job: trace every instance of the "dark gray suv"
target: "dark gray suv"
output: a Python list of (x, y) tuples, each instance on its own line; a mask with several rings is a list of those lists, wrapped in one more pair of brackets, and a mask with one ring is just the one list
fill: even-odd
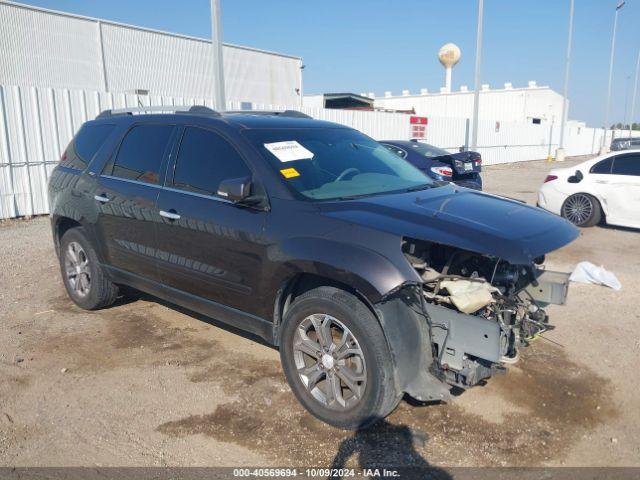
[(312, 414), (333, 425), (351, 429), (362, 428), (391, 413), (405, 393), (420, 400), (447, 400), (451, 386), (468, 388), (517, 359), (519, 349), (550, 326), (543, 306), (565, 301), (567, 277), (540, 268), (545, 254), (577, 238), (578, 229), (562, 218), (518, 202), (453, 185), (440, 185), (380, 144), (354, 129), (312, 119), (298, 112), (254, 113), (218, 113), (200, 106), (169, 114), (164, 106), (158, 111), (107, 111), (81, 127), (52, 174), (49, 186), (52, 231), (64, 283), (71, 300), (84, 309), (98, 309), (114, 302), (122, 285), (131, 286), (257, 335), (279, 348), (284, 372), (295, 395)]

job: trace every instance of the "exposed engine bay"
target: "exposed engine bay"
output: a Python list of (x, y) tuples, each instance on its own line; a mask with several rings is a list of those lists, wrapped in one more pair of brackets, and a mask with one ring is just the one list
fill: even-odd
[(549, 304), (564, 304), (568, 286), (568, 274), (546, 271), (543, 267), (544, 257), (536, 258), (528, 265), (513, 265), (497, 257), (472, 252), (441, 244), (404, 238), (403, 253), (422, 279), (423, 309), (430, 323), (434, 354), (440, 374), (449, 384), (465, 388), (471, 386), (492, 375), (504, 371), (504, 364), (516, 363), (520, 350), (544, 332), (552, 328), (544, 308)]

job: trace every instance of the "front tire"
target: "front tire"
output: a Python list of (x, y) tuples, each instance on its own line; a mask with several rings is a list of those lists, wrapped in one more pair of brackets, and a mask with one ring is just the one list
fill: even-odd
[(105, 307), (114, 303), (118, 295), (118, 287), (107, 278), (98, 260), (96, 253), (87, 238), (82, 228), (73, 228), (64, 233), (60, 242), (60, 264), (63, 281), (68, 294), (75, 304), (86, 310), (93, 310)]
[(280, 356), (287, 380), (293, 392), (306, 409), (317, 418), (333, 426), (350, 430), (366, 428), (390, 414), (400, 401), (401, 393), (395, 389), (393, 361), (383, 331), (378, 321), (368, 308), (353, 295), (334, 287), (318, 287), (296, 298), (285, 315), (280, 336)]
[(599, 223), (602, 217), (602, 211), (599, 203), (597, 199), (591, 195), (584, 193), (578, 193), (572, 195), (566, 199), (561, 208), (561, 215), (575, 225), (579, 227), (591, 227)]

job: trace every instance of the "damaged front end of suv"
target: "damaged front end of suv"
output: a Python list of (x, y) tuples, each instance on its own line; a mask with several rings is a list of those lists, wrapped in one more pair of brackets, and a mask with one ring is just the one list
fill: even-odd
[[(398, 388), (420, 401), (447, 400), (451, 387), (468, 388), (497, 373), (506, 372), (506, 366), (518, 361), (520, 351), (542, 333), (553, 328), (545, 309), (550, 304), (563, 305), (567, 296), (569, 274), (547, 270), (544, 265), (545, 255), (573, 241), (578, 235), (577, 229), (562, 219), (515, 201), (444, 186), (439, 195), (415, 197), (413, 202), (403, 201), (403, 210), (376, 223), (377, 230), (398, 235), (400, 256), (386, 249), (386, 257), (410, 266), (411, 278), (405, 274), (404, 281), (387, 292), (375, 307), (395, 357)], [(386, 208), (396, 207), (384, 199), (378, 199), (375, 206)]]
[(568, 274), (542, 269), (543, 256), (535, 258), (530, 264), (514, 265), (498, 257), (480, 254), (436, 243), (407, 238), (403, 241), (403, 253), (423, 281), (419, 286), (422, 297), (421, 306), (430, 326), (434, 361), (433, 370), (450, 385), (465, 388), (472, 386), (495, 373), (504, 371), (504, 364), (516, 363), (520, 350), (539, 335), (552, 327), (544, 307), (550, 304), (564, 304), (568, 287)]

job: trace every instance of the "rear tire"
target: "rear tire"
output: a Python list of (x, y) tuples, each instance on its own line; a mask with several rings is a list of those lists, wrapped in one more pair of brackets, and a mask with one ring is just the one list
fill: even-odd
[(318, 287), (297, 297), (285, 315), (280, 334), (280, 353), (282, 365), (289, 385), (298, 399), (309, 412), (319, 419), (335, 427), (352, 430), (365, 428), (384, 418), (393, 411), (400, 401), (402, 392), (396, 390), (394, 379), (394, 366), (384, 333), (378, 321), (368, 308), (354, 296), (342, 290), (331, 287)]
[(579, 227), (591, 227), (599, 223), (602, 218), (602, 211), (599, 203), (597, 199), (591, 195), (584, 193), (577, 193), (568, 197), (563, 204), (561, 210), (561, 215), (575, 225)]
[(93, 310), (105, 307), (114, 303), (118, 295), (118, 287), (107, 278), (99, 262), (94, 250), (81, 227), (76, 227), (65, 232), (60, 241), (60, 254), (59, 258), (63, 282), (69, 296), (77, 306), (87, 310)]

